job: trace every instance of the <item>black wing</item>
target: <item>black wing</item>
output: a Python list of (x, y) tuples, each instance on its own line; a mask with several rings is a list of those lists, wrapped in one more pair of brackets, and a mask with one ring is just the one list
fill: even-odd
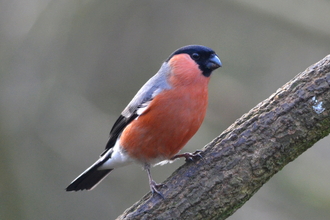
[(105, 150), (101, 155), (101, 156), (105, 154), (109, 149), (113, 148), (118, 138), (126, 126), (140, 115), (147, 109), (150, 102), (155, 96), (165, 89), (172, 88), (167, 82), (166, 78), (168, 70), (166, 63), (164, 63), (159, 71), (151, 78), (147, 81), (134, 97), (128, 105), (123, 111), (122, 113), (114, 124), (110, 132), (109, 140), (105, 148)]
[(105, 148), (105, 151), (99, 156), (103, 156), (105, 152), (107, 152), (110, 148), (114, 147), (118, 137), (127, 125), (132, 121), (139, 115), (135, 113), (134, 113), (129, 117), (127, 118), (122, 115), (119, 116), (119, 117), (114, 124), (110, 132), (110, 136)]

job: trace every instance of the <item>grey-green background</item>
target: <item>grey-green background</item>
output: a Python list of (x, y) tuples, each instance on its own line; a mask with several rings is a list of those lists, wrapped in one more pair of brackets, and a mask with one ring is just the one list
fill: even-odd
[[(87, 0), (0, 0), (0, 7), (0, 154), (0, 219), (113, 219), (149, 191), (146, 173), (138, 166), (130, 166), (116, 170), (94, 190), (89, 192), (68, 193), (63, 190), (74, 178), (95, 161), (104, 148), (110, 128), (122, 110), (145, 81), (153, 75), (171, 52), (180, 47), (189, 44), (201, 44), (211, 47), (217, 52), (223, 63), (223, 67), (214, 72), (210, 84), (209, 108), (203, 125), (194, 138), (187, 144), (184, 151), (193, 151), (205, 145), (243, 114), (270, 95), (301, 71), (330, 53), (330, 0), (303, 1), (293, 0), (263, 1), (259, 0), (205, 1), (189, 1), (141, 0), (137, 1)], [(276, 175), (249, 201), (229, 219), (305, 220), (309, 219), (330, 220), (330, 161), (329, 138), (325, 138)], [(184, 162), (177, 160), (174, 164), (152, 168), (154, 179), (160, 183)]]

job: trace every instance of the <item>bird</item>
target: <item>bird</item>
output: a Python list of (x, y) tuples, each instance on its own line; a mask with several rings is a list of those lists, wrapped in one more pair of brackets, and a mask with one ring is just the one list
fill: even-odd
[(140, 164), (146, 171), (148, 176), (150, 189), (153, 195), (157, 194), (164, 198), (163, 194), (160, 192), (160, 188), (164, 184), (158, 184), (153, 180), (150, 170), (151, 166), (173, 161), (178, 158), (183, 157), (188, 161), (191, 161), (201, 157), (200, 151), (179, 154), (179, 152), (197, 131), (200, 127), (204, 119), (206, 113), (208, 101), (208, 85), (210, 78), (212, 72), (222, 66), (221, 61), (216, 53), (211, 48), (200, 45), (187, 45), (176, 50), (163, 62), (158, 72), (145, 83), (129, 103), (111, 128), (109, 138), (104, 151), (101, 154), (97, 161), (70, 183), (66, 191), (92, 190), (114, 169), (133, 163)]

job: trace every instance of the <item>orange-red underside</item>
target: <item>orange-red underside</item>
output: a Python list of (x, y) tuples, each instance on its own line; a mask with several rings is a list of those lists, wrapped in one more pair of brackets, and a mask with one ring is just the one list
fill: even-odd
[(193, 135), (197, 132), (205, 116), (207, 106), (208, 96), (207, 88), (209, 77), (203, 76), (196, 63), (186, 54), (175, 55), (170, 61), (169, 64), (172, 68), (169, 78), (169, 84), (173, 87), (169, 90), (164, 90), (154, 98), (147, 109), (135, 120), (130, 123), (124, 130), (120, 138), (120, 142), (124, 150), (132, 157), (142, 162), (149, 162), (156, 159), (169, 159), (179, 152)]

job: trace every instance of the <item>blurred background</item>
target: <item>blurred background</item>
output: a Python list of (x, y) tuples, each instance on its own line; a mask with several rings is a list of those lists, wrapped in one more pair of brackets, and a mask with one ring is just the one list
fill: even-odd
[[(209, 109), (204, 123), (194, 138), (189, 142), (183, 151), (193, 151), (203, 147), (243, 114), (270, 95), (294, 76), (330, 53), (330, 0), (305, 1), (293, 0), (263, 1), (259, 0), (205, 1), (186, 1), (142, 0), (138, 1), (82, 0), (0, 0), (0, 156), (0, 219), (114, 219), (149, 191), (147, 176), (140, 166), (130, 166), (116, 170), (94, 190), (88, 192), (68, 193), (64, 190), (69, 183), (96, 160), (106, 144), (109, 131), (120, 113), (139, 89), (158, 69), (163, 61), (177, 48), (190, 44), (201, 44), (213, 48), (218, 54), (223, 63), (223, 67), (214, 72), (210, 85)], [(330, 219), (329, 138), (325, 138), (277, 174), (254, 195), (242, 208), (228, 219), (233, 220), (265, 219), (280, 220)], [(164, 181), (184, 161), (177, 161), (172, 164), (151, 169), (156, 182)]]

